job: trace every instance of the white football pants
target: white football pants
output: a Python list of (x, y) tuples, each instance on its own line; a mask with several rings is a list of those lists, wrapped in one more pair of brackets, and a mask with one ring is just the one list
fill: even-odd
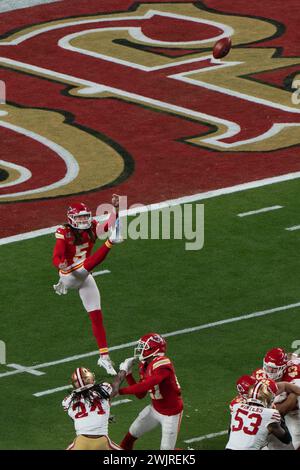
[(162, 450), (172, 450), (175, 448), (177, 437), (179, 430), (182, 416), (182, 412), (176, 415), (167, 416), (160, 413), (155, 410), (152, 405), (149, 405), (141, 411), (135, 420), (131, 425), (129, 429), (130, 434), (134, 437), (138, 438), (142, 436), (146, 432), (150, 431), (160, 424), (162, 429), (162, 436), (160, 448)]
[(92, 274), (83, 267), (82, 267), (68, 274), (64, 274), (60, 273), (60, 282), (68, 289), (77, 289), (78, 291), (84, 307), (87, 312), (101, 309), (101, 300), (100, 293), (94, 278), (93, 278)]

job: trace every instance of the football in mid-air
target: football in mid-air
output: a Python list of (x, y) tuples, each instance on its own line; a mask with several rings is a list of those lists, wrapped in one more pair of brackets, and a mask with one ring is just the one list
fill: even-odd
[(223, 38), (216, 42), (213, 47), (213, 57), (216, 59), (220, 59), (226, 56), (229, 52), (231, 48), (231, 39), (228, 37), (224, 38)]

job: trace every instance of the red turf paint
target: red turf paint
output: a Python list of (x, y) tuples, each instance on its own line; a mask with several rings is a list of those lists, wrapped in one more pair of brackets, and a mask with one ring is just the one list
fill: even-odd
[[(196, 193), (300, 170), (299, 151), (297, 147), (266, 153), (223, 153), (189, 145), (183, 142), (184, 137), (207, 134), (211, 128), (207, 125), (128, 103), (111, 99), (81, 99), (62, 94), (66, 86), (2, 68), (0, 78), (7, 83), (7, 100), (21, 106), (53, 109), (72, 114), (75, 123), (101, 133), (115, 142), (131, 156), (135, 167), (126, 180), (116, 187), (81, 195), (64, 198), (5, 204), (0, 204), (0, 210), (5, 213), (6, 225), (1, 232), (1, 237), (56, 224), (64, 221), (66, 206), (71, 202), (83, 200), (95, 210), (99, 203), (109, 200), (112, 192), (129, 195), (129, 204), (138, 202), (148, 203)], [(56, 31), (34, 38), (19, 46), (0, 48), (2, 56), (26, 62), (72, 75), (79, 73), (81, 78), (96, 81), (101, 77), (101, 83), (112, 86), (208, 114), (212, 113), (223, 119), (234, 119), (242, 128), (239, 138), (250, 138), (267, 130), (273, 122), (299, 122), (299, 116), (176, 81), (166, 76), (172, 73), (192, 70), (195, 65), (182, 66), (177, 68), (147, 73), (89, 57), (83, 57), (58, 48), (56, 44), (59, 38), (80, 29), (80, 27), (70, 27), (62, 31)], [(32, 171), (35, 177), (17, 189), (22, 190), (32, 187), (38, 183), (50, 182), (60, 178), (65, 169), (59, 158), (37, 143), (20, 136), (14, 136), (11, 131), (0, 128), (0, 140), (1, 159), (27, 165)], [(113, 8), (106, 2), (91, 0), (86, 4), (66, 0), (62, 3), (46, 5), (0, 15), (4, 20), (0, 26), (1, 34), (27, 25), (67, 17), (116, 10), (127, 10), (134, 2), (115, 0)], [(283, 55), (296, 56), (299, 52), (296, 45), (291, 43), (291, 34), (299, 34), (295, 21), (296, 15), (279, 6), (279, 2), (272, 0), (263, 3), (257, 0), (250, 2), (224, 0), (220, 8), (220, 2), (206, 0), (205, 4), (209, 7), (236, 14), (257, 15), (279, 21), (286, 26), (286, 31), (273, 40), (255, 46), (283, 47)], [(163, 31), (156, 20), (144, 24), (144, 32), (160, 40), (179, 40), (179, 27), (174, 27), (174, 22), (165, 19)], [(293, 67), (276, 71), (257, 74), (257, 79), (282, 87), (285, 77), (298, 68)], [(183, 40), (193, 40), (193, 35), (198, 33), (196, 27), (187, 30), (183, 28)], [(220, 32), (208, 27), (201, 30), (202, 37)], [(120, 25), (140, 26), (138, 21), (121, 22)], [(291, 9), (299, 9), (298, 1), (290, 0)], [(174, 57), (184, 51), (173, 50)], [(47, 172), (43, 171), (47, 159)], [(165, 53), (164, 47), (158, 52)], [(8, 193), (3, 189), (0, 194)], [(37, 157), (43, 155), (42, 161)]]

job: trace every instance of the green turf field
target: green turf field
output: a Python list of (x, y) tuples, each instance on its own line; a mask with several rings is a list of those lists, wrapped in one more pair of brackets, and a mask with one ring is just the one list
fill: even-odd
[[(298, 277), (299, 267), (300, 231), (288, 232), (285, 227), (300, 224), (299, 199), (300, 189), (298, 180), (205, 200), (205, 246), (198, 252), (184, 250), (184, 241), (129, 240), (114, 248), (100, 268), (111, 270), (111, 274), (96, 277), (101, 289), (103, 311), (110, 345), (115, 346), (136, 340), (147, 331), (165, 333), (299, 302), (300, 294)], [(258, 367), (265, 352), (272, 347), (281, 346), (290, 350), (292, 342), (300, 338), (299, 319), (300, 307), (260, 317), (226, 324), (168, 338), (168, 354), (174, 361), (178, 378), (182, 386), (185, 410), (177, 447), (188, 448), (185, 440), (228, 429), (228, 403), (235, 394), (234, 384), (237, 377)], [(51, 288), (58, 278), (51, 262), (54, 237), (49, 235), (1, 247), (2, 272), (1, 321), (0, 339), (5, 341), (7, 346), (7, 362), (31, 366), (97, 350), (89, 319), (82, 307), (78, 294), (74, 291), (63, 297), (56, 296)], [(39, 376), (24, 373), (0, 377), (2, 400), (1, 413), (2, 423), (12, 423), (1, 436), (0, 449), (64, 449), (74, 438), (73, 424), (60, 405), (66, 391), (35, 398), (34, 393), (67, 385), (73, 368), (84, 365), (96, 371), (98, 380), (104, 377), (96, 365), (97, 355), (38, 369), (46, 374)], [(116, 442), (120, 441), (134, 417), (149, 401), (129, 397), (133, 401), (111, 408), (117, 422), (110, 427), (110, 436)], [(223, 449), (226, 443), (226, 436), (197, 441), (190, 445), (196, 449)], [(159, 449), (160, 433), (158, 429), (140, 439), (136, 449)], [(243, 218), (235, 214), (278, 204), (285, 206), (281, 210)], [(111, 356), (117, 364), (125, 357), (132, 354), (132, 347), (112, 351)], [(3, 365), (0, 369), (2, 374), (12, 369)]]

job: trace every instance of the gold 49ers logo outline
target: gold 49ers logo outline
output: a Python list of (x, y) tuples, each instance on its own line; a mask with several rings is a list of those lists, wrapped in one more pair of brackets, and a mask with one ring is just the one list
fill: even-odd
[[(253, 45), (280, 35), (282, 31), (278, 23), (265, 19), (220, 13), (198, 4), (156, 3), (136, 5), (128, 11), (69, 18), (35, 25), (8, 33), (1, 37), (0, 46), (7, 52), (0, 59), (0, 67), (61, 84), (66, 88), (62, 93), (81, 101), (83, 106), (88, 106), (90, 101), (117, 100), (176, 116), (206, 125), (208, 129), (200, 135), (190, 137), (184, 136), (176, 139), (193, 145), (222, 153), (233, 152), (270, 152), (290, 146), (299, 145), (300, 109), (291, 104), (291, 92), (255, 78), (256, 74), (299, 66), (299, 57), (279, 57), (278, 49), (265, 47), (253, 48)], [(0, 202), (58, 197), (87, 192), (117, 184), (127, 178), (133, 169), (132, 158), (116, 145), (107, 145), (98, 129), (85, 131), (85, 126), (69, 122), (61, 122), (56, 109), (32, 107), (28, 108), (6, 104), (1, 107), (0, 127), (24, 134), (57, 152), (66, 163), (67, 173), (60, 184), (47, 185), (42, 188), (31, 188), (20, 191), (7, 191), (14, 181), (25, 183), (26, 168), (17, 165), (13, 167), (1, 162), (2, 176)], [(150, 92), (146, 87), (144, 91), (138, 81), (124, 84), (121, 79), (94, 80), (92, 71), (83, 67), (79, 74), (70, 73), (75, 56), (83, 64), (105, 64), (120, 68), (120, 75), (129, 68), (136, 77), (144, 73), (145, 81), (152, 77), (171, 84), (177, 89), (196, 94), (203, 92), (216, 104), (217, 98), (240, 108), (241, 116), (250, 108), (253, 113), (261, 108), (268, 109), (270, 114), (270, 122), (260, 134), (253, 128), (243, 128), (244, 122), (229, 119), (226, 105), (215, 115), (204, 110), (201, 105), (185, 106), (179, 95), (173, 100), (158, 89)], [(203, 39), (176, 41), (152, 38), (143, 32), (143, 27), (158, 20), (190, 23), (195, 30), (202, 25), (215, 30), (215, 34)], [(55, 66), (49, 61), (49, 68), (41, 64), (37, 65), (34, 56), (31, 64), (22, 59), (22, 49), (28, 40), (35, 51), (46, 36), (58, 45)], [(215, 40), (231, 34), (235, 46), (229, 57), (222, 61), (212, 59), (210, 51)], [(9, 49), (20, 52), (20, 57), (9, 53)], [(83, 149), (89, 160), (80, 155)], [(70, 116), (67, 109), (64, 114)]]

